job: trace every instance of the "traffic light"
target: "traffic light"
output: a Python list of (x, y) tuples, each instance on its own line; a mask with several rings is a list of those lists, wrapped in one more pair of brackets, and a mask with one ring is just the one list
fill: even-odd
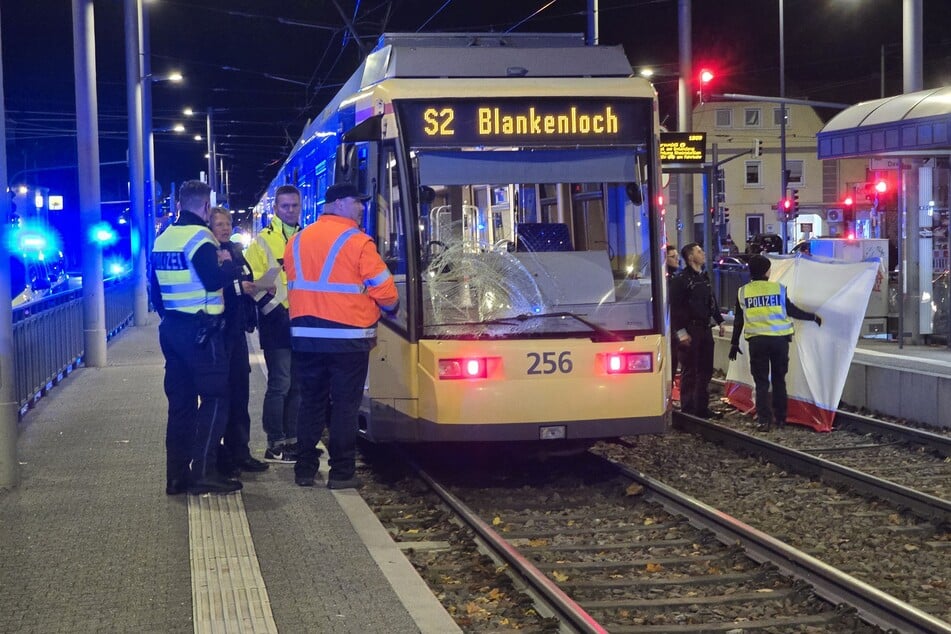
[(786, 197), (786, 198), (781, 199), (777, 205), (777, 210), (781, 219), (788, 216), (791, 212), (793, 202), (791, 198)]
[(725, 174), (723, 169), (718, 169), (716, 175), (716, 183), (717, 187), (716, 196), (716, 202), (721, 203), (725, 202)]
[(704, 101), (704, 91), (708, 84), (712, 81), (714, 77), (714, 73), (708, 69), (701, 69), (699, 76), (699, 99), (702, 104)]
[(753, 139), (752, 156), (755, 158), (759, 158), (762, 153), (762, 140), (758, 138)]
[(799, 195), (798, 190), (794, 189), (791, 192), (791, 202), (792, 212), (795, 216), (799, 214)]

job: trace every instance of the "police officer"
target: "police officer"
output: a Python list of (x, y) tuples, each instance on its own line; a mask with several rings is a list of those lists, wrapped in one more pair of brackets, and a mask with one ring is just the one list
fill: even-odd
[(283, 256), (287, 273), (293, 352), (299, 374), (302, 397), (298, 428), (298, 455), (295, 467), (295, 482), (300, 486), (313, 486), (320, 460), (316, 446), (329, 420), (329, 456), (330, 472), (327, 487), (333, 489), (355, 488), (361, 485), (355, 474), (357, 419), (368, 369), (369, 352), (375, 343), (376, 325), (381, 316), (380, 309), (393, 315), (398, 311), (399, 297), (393, 278), (370, 237), (359, 229), (366, 199), (353, 184), (334, 184), (326, 190), (322, 215), (311, 225), (290, 239)]
[[(740, 353), (739, 338), (742, 331), (748, 343), (750, 368), (756, 390), (755, 401), (759, 428), (763, 430), (769, 429), (774, 416), (777, 426), (785, 425), (787, 413), (787, 395), (785, 379), (788, 368), (788, 350), (793, 331), (792, 318), (813, 321), (821, 327), (821, 318), (816, 314), (799, 308), (788, 298), (786, 287), (780, 283), (768, 281), (771, 260), (762, 255), (752, 255), (748, 263), (752, 281), (739, 289), (729, 357), (732, 362)], [(772, 409), (769, 395), (771, 379), (772, 385)]]
[(294, 463), (296, 459), (297, 424), (300, 398), (296, 369), (293, 363), (288, 308), (286, 274), (283, 268), (283, 256), (287, 242), (299, 229), (301, 206), (300, 190), (291, 185), (282, 185), (275, 190), (274, 215), (267, 227), (258, 234), (246, 251), (245, 256), (255, 279), (261, 279), (270, 269), (280, 269), (274, 287), (270, 289), (259, 289), (255, 297), (259, 314), (258, 326), (260, 343), (267, 369), (267, 383), (262, 412), (262, 425), (267, 437), (267, 448), (263, 457), (269, 462)]
[(223, 477), (217, 470), (217, 451), (228, 416), (228, 361), (221, 325), (224, 308), (223, 287), (237, 279), (229, 253), (219, 251), (217, 242), (207, 224), (210, 212), (210, 188), (203, 181), (186, 181), (179, 190), (178, 220), (156, 238), (152, 255), (152, 296), (155, 307), (162, 319), (159, 329), (160, 345), (166, 360), (164, 386), (169, 405), (166, 438), (167, 462), (167, 494), (231, 493), (242, 488), (240, 481)]
[(702, 247), (695, 241), (684, 246), (681, 251), (685, 265), (683, 270), (672, 278), (670, 284), (670, 322), (679, 346), (677, 357), (682, 369), (681, 380), (681, 408), (683, 412), (706, 418), (722, 416), (709, 408), (709, 397), (708, 386), (713, 373), (714, 343), (711, 326), (717, 324), (721, 338), (725, 333), (724, 320), (721, 314), (708, 276), (703, 269), (705, 257)]

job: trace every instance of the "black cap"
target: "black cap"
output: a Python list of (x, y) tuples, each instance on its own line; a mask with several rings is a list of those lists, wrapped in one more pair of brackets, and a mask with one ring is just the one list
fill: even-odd
[(771, 263), (769, 259), (762, 255), (757, 254), (751, 256), (748, 263), (750, 273), (752, 278), (761, 278), (765, 277), (771, 267)]
[(331, 203), (337, 200), (347, 198), (353, 198), (362, 201), (368, 200), (371, 197), (362, 193), (352, 183), (338, 183), (331, 186), (327, 189), (325, 196), (325, 203)]

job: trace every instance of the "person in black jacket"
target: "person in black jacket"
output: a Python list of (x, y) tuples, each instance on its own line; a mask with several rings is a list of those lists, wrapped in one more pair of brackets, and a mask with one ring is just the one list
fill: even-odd
[[(788, 298), (785, 286), (777, 282), (769, 282), (770, 259), (762, 255), (752, 255), (748, 263), (752, 281), (740, 288), (738, 292), (729, 358), (732, 362), (740, 354), (739, 339), (744, 330), (749, 349), (751, 374), (756, 388), (755, 400), (759, 430), (769, 429), (774, 417), (777, 427), (785, 426), (787, 414), (787, 395), (785, 379), (788, 369), (788, 350), (793, 331), (792, 318), (816, 322), (820, 327), (822, 320), (817, 314), (800, 309)], [(772, 385), (772, 397), (770, 400), (770, 385)]]
[(218, 469), (222, 474), (237, 477), (241, 471), (260, 472), (268, 469), (268, 464), (253, 458), (250, 452), (249, 378), (250, 372), (249, 352), (246, 334), (255, 331), (257, 319), (253, 296), (257, 291), (249, 266), (243, 256), (240, 246), (231, 242), (232, 228), (231, 212), (223, 207), (216, 207), (211, 210), (210, 227), (220, 245), (220, 249), (229, 253), (238, 277), (232, 284), (224, 286), (224, 339), (229, 362), (229, 410), (222, 443), (218, 455)]
[(710, 279), (703, 269), (705, 255), (701, 246), (695, 241), (684, 246), (681, 251), (685, 265), (683, 270), (670, 280), (670, 313), (671, 329), (679, 346), (677, 357), (682, 369), (681, 382), (681, 410), (686, 413), (705, 418), (715, 418), (721, 415), (710, 409), (708, 386), (713, 373), (714, 343), (711, 326), (717, 324), (721, 338), (725, 333), (724, 321), (713, 293)]

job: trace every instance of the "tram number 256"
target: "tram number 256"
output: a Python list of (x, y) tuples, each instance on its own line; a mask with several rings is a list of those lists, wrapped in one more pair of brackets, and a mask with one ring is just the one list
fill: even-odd
[(528, 375), (551, 374), (558, 372), (566, 374), (572, 372), (573, 366), (570, 351), (564, 351), (562, 352), (545, 352), (539, 353), (533, 352), (527, 353), (527, 357), (530, 361), (530, 366), (527, 371)]

